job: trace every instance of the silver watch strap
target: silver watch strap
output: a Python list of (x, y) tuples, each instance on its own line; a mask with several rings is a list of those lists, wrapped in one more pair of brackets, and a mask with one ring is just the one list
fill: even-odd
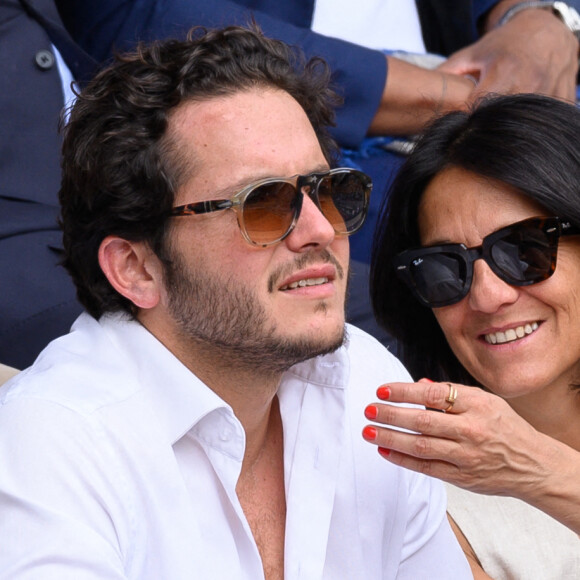
[(550, 7), (554, 5), (554, 0), (527, 0), (516, 4), (510, 7), (504, 14), (500, 19), (496, 25), (496, 27), (502, 26), (512, 19), (515, 15), (524, 10), (535, 8)]

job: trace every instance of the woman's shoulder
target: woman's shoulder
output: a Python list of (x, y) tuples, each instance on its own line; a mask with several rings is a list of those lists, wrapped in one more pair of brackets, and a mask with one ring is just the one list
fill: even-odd
[(570, 529), (536, 508), (516, 498), (473, 493), (450, 484), (446, 484), (448, 499), (448, 513), (458, 526), (470, 544), (485, 571), (494, 578), (533, 578), (537, 580), (548, 580), (580, 578), (580, 538)]

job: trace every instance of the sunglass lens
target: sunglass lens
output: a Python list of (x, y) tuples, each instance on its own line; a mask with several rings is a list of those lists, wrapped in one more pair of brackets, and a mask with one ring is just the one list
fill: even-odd
[(409, 274), (412, 280), (415, 291), (423, 301), (431, 306), (441, 306), (460, 299), (464, 296), (467, 276), (465, 259), (460, 254), (442, 252), (438, 252), (416, 257), (411, 262), (408, 267)]
[(555, 268), (558, 234), (550, 235), (537, 227), (527, 227), (522, 225), (508, 233), (500, 239), (494, 242), (490, 249), (491, 256), (496, 273), (507, 282), (516, 285), (523, 285), (541, 281), (549, 277)]
[(351, 234), (358, 230), (363, 224), (366, 216), (371, 185), (370, 177), (356, 171), (346, 170), (330, 174), (322, 179), (318, 187), (318, 198), (322, 212), (338, 234)]
[(244, 203), (243, 212), (244, 226), (248, 235), (255, 244), (270, 244), (283, 238), (290, 228), (297, 212), (298, 196), (295, 188), (292, 184), (281, 181), (275, 181), (257, 187), (249, 194)]

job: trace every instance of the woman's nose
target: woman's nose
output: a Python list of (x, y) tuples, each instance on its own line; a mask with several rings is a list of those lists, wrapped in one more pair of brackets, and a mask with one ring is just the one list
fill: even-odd
[(489, 313), (495, 312), (503, 305), (512, 303), (517, 300), (520, 291), (518, 287), (513, 286), (502, 280), (494, 273), (483, 259), (479, 259), (474, 262), (473, 269), (473, 277), (468, 299), (470, 307), (474, 310)]

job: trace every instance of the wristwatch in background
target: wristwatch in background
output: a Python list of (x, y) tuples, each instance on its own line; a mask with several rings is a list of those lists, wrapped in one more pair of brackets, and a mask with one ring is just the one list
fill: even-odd
[(554, 14), (559, 17), (571, 32), (573, 32), (580, 43), (580, 15), (576, 9), (562, 1), (542, 0), (528, 0), (516, 4), (510, 7), (500, 19), (497, 24), (498, 28), (506, 23), (518, 13), (524, 10), (534, 8), (551, 8)]

